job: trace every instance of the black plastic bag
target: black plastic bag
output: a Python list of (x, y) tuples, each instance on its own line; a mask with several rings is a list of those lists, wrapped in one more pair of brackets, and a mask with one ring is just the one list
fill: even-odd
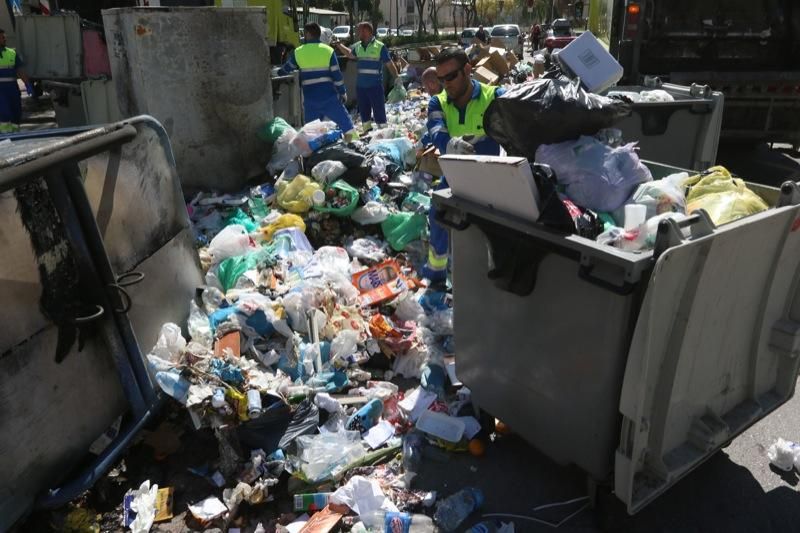
[(601, 129), (609, 127), (618, 119), (628, 115), (631, 108), (627, 105), (581, 89), (579, 81), (566, 81), (558, 79), (539, 79), (514, 86), (491, 103), (484, 116), (484, 128), (487, 134), (503, 146), (509, 155), (523, 156), (534, 162), (536, 150), (541, 144), (551, 144), (576, 139), (582, 135), (594, 135)]
[(237, 431), (240, 442), (247, 450), (262, 449), (265, 453), (270, 454), (279, 448), (283, 449), (289, 446), (298, 436), (315, 433), (319, 424), (319, 410), (309, 398), (302, 402), (292, 411), (290, 407), (281, 401), (272, 403), (258, 418), (252, 419), (238, 426)]
[(372, 163), (372, 155), (363, 154), (341, 142), (339, 142), (323, 147), (317, 150), (308, 157), (304, 158), (304, 167), (308, 175), (311, 169), (317, 164), (323, 161), (338, 161), (342, 163), (347, 167), (347, 171), (339, 178), (342, 179), (352, 186), (358, 188), (362, 187), (365, 183), (370, 174)]

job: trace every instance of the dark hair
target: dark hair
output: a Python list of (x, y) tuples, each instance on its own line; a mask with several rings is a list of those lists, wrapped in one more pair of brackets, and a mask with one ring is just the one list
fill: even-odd
[(321, 28), (319, 24), (315, 22), (311, 22), (304, 25), (304, 31), (309, 34), (315, 39), (319, 39), (321, 35)]
[(368, 29), (371, 35), (374, 35), (374, 29), (371, 23), (369, 22), (363, 21), (365, 22), (361, 22), (356, 26), (360, 27), (364, 27)]
[(457, 60), (460, 66), (464, 66), (468, 61), (466, 53), (462, 48), (453, 46), (444, 49), (436, 56), (435, 61), (436, 65), (441, 65), (453, 59)]

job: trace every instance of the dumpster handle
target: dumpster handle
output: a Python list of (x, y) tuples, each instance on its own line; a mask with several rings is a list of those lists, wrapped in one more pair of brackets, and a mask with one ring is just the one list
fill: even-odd
[(608, 281), (596, 277), (592, 275), (595, 266), (593, 263), (588, 265), (580, 265), (578, 272), (579, 278), (598, 287), (608, 290), (616, 294), (624, 296), (630, 295), (636, 289), (636, 283), (633, 283), (626, 281), (621, 285), (617, 285)]
[(666, 219), (661, 221), (658, 226), (655, 243), (652, 256), (654, 263), (667, 249), (680, 244), (686, 239), (681, 231), (683, 228), (691, 228), (691, 238), (697, 238), (713, 234), (716, 227), (705, 210), (699, 209), (694, 212), (691, 216), (679, 221), (672, 219)]

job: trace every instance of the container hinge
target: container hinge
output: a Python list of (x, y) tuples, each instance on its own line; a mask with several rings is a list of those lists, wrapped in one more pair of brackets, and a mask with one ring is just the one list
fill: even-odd
[(778, 321), (773, 325), (769, 341), (769, 346), (773, 349), (781, 354), (791, 358), (797, 357), (800, 352), (800, 323), (789, 319), (783, 319)]

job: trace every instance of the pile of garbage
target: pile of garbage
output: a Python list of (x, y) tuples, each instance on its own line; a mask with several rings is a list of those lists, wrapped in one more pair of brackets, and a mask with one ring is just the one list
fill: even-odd
[[(230, 524), (243, 501), (253, 506), (268, 502), (281, 477), (291, 476), (301, 488), (295, 493), (295, 512), (320, 511), (304, 521), (364, 529), (408, 531), (409, 524), (433, 526), (430, 517), (445, 531), (454, 530), (484, 500), (478, 489), (466, 489), (436, 503), (436, 495), (414, 490), (423, 447), (433, 445), (451, 451), (482, 450), (482, 442), (472, 442), (482, 429), (470, 401), (470, 391), (458, 383), (454, 372), (453, 299), (446, 286), (428, 287), (418, 276), (427, 254), (427, 220), (433, 176), (414, 170), (418, 140), (424, 129), (423, 97), (391, 106), (389, 127), (367, 133), (363, 142), (344, 144), (334, 123), (315, 121), (298, 130), (275, 118), (259, 134), (273, 146), (269, 172), (278, 177), (238, 194), (199, 193), (187, 202), (206, 282), (189, 304), (188, 337), (177, 324), (165, 324), (147, 359), (150, 373), (163, 392), (186, 409), (196, 430), (210, 428), (219, 442), (219, 460), (203, 474), (224, 492), (189, 506), (189, 511), (201, 524)], [(154, 488), (148, 485), (130, 493), (126, 526), (146, 532), (156, 510)], [(412, 380), (412, 387), (399, 387), (397, 380)], [(308, 531), (329, 531), (318, 525)]]

